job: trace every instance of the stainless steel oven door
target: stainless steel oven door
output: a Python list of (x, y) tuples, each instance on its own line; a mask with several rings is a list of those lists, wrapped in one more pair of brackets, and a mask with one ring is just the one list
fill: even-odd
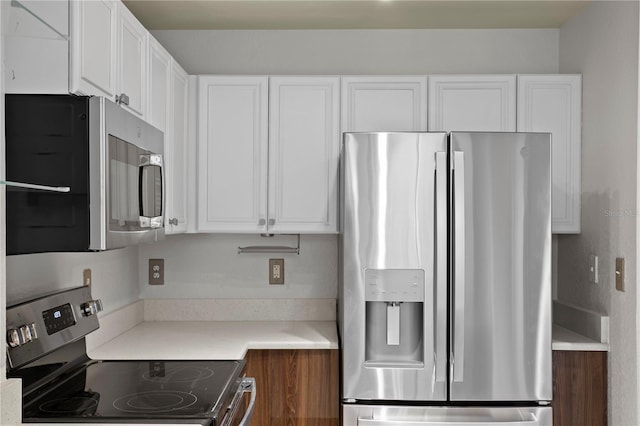
[[(233, 399), (226, 412), (226, 413), (221, 422), (221, 426), (249, 426), (251, 423), (251, 419), (254, 411), (256, 396), (256, 383), (254, 378), (250, 377), (244, 377), (241, 381), (236, 391)], [(247, 404), (246, 400), (247, 394), (251, 396)]]

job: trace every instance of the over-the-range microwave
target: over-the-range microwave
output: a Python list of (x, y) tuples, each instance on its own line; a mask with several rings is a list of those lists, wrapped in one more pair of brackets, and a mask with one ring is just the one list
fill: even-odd
[(97, 251), (156, 241), (164, 238), (163, 201), (163, 154), (164, 136), (162, 132), (104, 97), (90, 97), (69, 95), (7, 94), (5, 98), (6, 154), (6, 181), (64, 188), (67, 192), (18, 188), (7, 185), (6, 200), (6, 220), (7, 254), (58, 252)]

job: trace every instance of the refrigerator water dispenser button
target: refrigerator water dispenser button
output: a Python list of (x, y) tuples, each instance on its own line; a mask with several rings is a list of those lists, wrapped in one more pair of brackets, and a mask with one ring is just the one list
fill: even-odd
[(392, 345), (396, 346), (400, 344), (400, 303), (387, 303), (387, 345)]

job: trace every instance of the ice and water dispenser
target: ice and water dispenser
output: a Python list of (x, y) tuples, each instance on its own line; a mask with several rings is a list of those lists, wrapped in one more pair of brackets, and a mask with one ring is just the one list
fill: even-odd
[(424, 320), (423, 316), (425, 291), (425, 271), (418, 269), (365, 269), (365, 293), (366, 311), (365, 332), (365, 367), (421, 367), (424, 363)]

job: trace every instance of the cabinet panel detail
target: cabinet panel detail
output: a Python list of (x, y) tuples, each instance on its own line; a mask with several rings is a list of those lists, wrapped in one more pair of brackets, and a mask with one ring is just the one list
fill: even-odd
[(352, 131), (427, 131), (427, 76), (359, 76), (357, 77), (342, 77), (342, 123), (341, 127), (343, 132)]
[(116, 84), (116, 33), (117, 3), (110, 1), (96, 0), (98, 1), (70, 1), (70, 75), (69, 90), (73, 93), (87, 95), (101, 95), (111, 98), (115, 96)]
[(577, 351), (553, 351), (553, 408), (554, 426), (607, 426), (607, 352)]
[(429, 130), (434, 131), (516, 131), (516, 75), (435, 75), (429, 77)]
[(200, 76), (198, 158), (199, 174), (198, 205), (198, 229), (202, 231), (235, 232), (266, 232), (266, 218), (268, 118), (267, 104), (268, 77), (234, 77)]
[(520, 75), (518, 79), (518, 131), (548, 132), (552, 133), (552, 232), (557, 233), (580, 233), (581, 153), (581, 75)]
[(337, 206), (339, 139), (339, 78), (325, 77), (272, 77), (270, 84), (269, 190), (268, 200), (269, 206), (270, 232), (282, 233), (319, 232), (337, 232)]
[(255, 378), (257, 386), (257, 397), (252, 424), (278, 426), (282, 425), (337, 426), (339, 402), (338, 387), (338, 350), (249, 350), (245, 358), (247, 362), (246, 375)]

